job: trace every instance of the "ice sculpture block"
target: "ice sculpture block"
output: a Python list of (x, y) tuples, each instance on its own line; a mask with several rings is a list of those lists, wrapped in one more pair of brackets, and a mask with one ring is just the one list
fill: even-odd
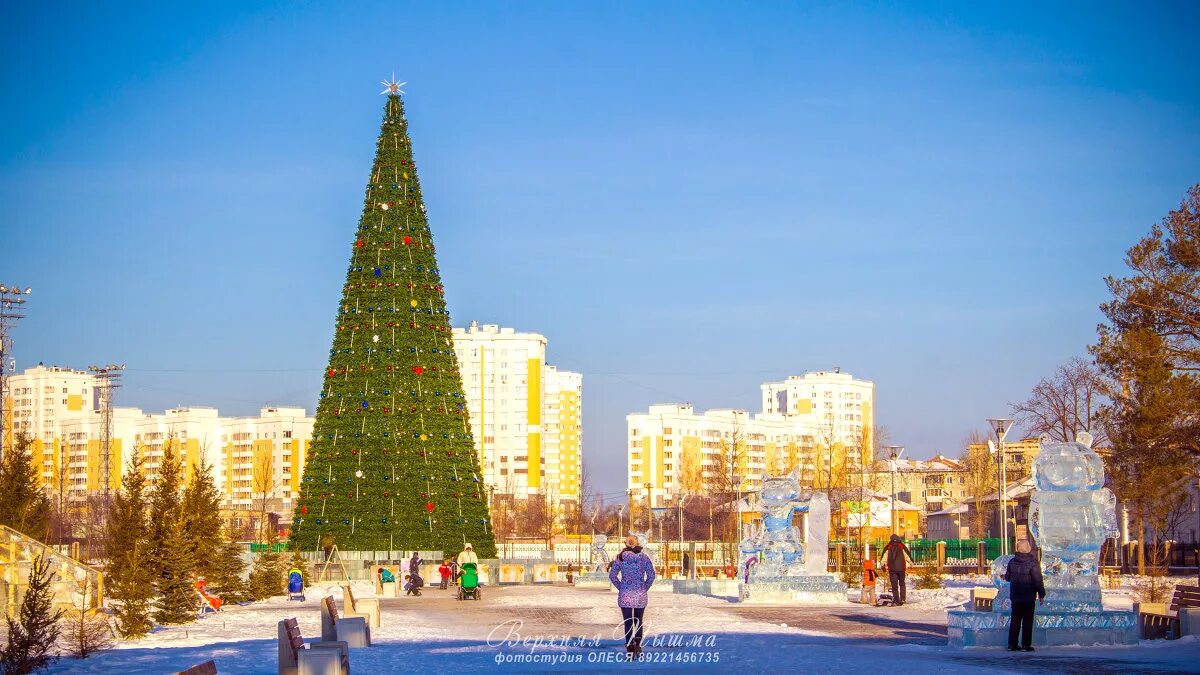
[[(740, 545), (743, 560), (738, 599), (750, 603), (843, 602), (846, 598), (846, 585), (827, 572), (828, 542), (830, 523), (830, 507), (827, 495), (801, 488), (797, 475), (766, 477), (759, 497), (762, 526), (754, 535), (743, 540)], [(791, 522), (796, 513), (807, 513), (807, 537), (803, 539)]]
[[(1041, 561), (1047, 594), (1045, 605), (1038, 606), (1035, 618), (1034, 643), (1040, 645), (1134, 644), (1137, 640), (1136, 617), (1133, 612), (1104, 610), (1097, 575), (1099, 552), (1104, 540), (1117, 534), (1114, 495), (1104, 487), (1104, 471), (1102, 459), (1090, 446), (1091, 434), (1080, 433), (1074, 443), (1043, 443), (1033, 468), (1035, 486), (1030, 499), (1029, 529), (1035, 544), (1041, 547)], [(997, 557), (992, 566), (992, 580), (1000, 587), (990, 612), (960, 610), (948, 612), (948, 633), (951, 646), (1006, 646), (1011, 605), (1008, 584), (1003, 578), (1010, 556)]]

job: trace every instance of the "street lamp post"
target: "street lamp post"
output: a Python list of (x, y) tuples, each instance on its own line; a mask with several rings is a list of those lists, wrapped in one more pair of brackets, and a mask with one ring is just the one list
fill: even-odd
[(681, 495), (679, 501), (678, 507), (679, 511), (679, 555), (681, 576), (686, 577), (683, 567), (683, 543), (684, 539), (683, 534), (683, 509), (688, 495)]
[[(891, 480), (890, 520), (891, 528), (891, 534), (897, 534), (898, 524), (898, 520), (896, 516), (896, 501), (895, 478), (897, 467), (897, 462), (902, 455), (905, 448), (902, 446), (890, 445), (883, 448), (888, 451)], [(870, 516), (868, 509), (868, 519)]]
[(1006, 460), (1004, 443), (1006, 435), (1011, 428), (1014, 421), (1008, 418), (988, 418), (988, 422), (997, 439), (998, 446), (997, 450), (998, 490), (998, 515), (1001, 539), (1001, 555), (1008, 555), (1008, 518), (1006, 494), (1007, 489)]
[(618, 539), (623, 542), (624, 538), (623, 529), (623, 515), (625, 507), (624, 505), (619, 505), (618, 514)]

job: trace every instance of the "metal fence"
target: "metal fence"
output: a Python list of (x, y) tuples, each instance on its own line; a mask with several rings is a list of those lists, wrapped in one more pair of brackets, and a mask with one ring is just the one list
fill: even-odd
[[(1001, 538), (986, 538), (984, 539), (951, 539), (929, 540), (925, 539), (907, 540), (905, 543), (915, 564), (935, 563), (937, 559), (937, 544), (944, 541), (946, 548), (946, 564), (954, 564), (959, 562), (973, 564), (977, 563), (979, 542), (986, 542), (986, 558), (990, 561), (1000, 556)], [(835, 560), (837, 547), (841, 545), (848, 545), (855, 560), (861, 557), (861, 545), (857, 540), (846, 541), (830, 541), (830, 561)], [(869, 543), (874, 555), (878, 556), (878, 552), (886, 545), (887, 540), (881, 539)]]

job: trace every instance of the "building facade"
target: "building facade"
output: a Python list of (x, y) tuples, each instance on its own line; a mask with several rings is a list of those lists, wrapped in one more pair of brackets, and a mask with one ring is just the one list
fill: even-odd
[(803, 484), (816, 487), (837, 487), (854, 481), (872, 461), (873, 447), (870, 435), (874, 427), (874, 384), (839, 371), (818, 371), (762, 385), (763, 411), (753, 415), (746, 410), (720, 409), (697, 413), (690, 404), (662, 404), (650, 406), (647, 412), (627, 415), (627, 487), (633, 499), (659, 508), (675, 503), (682, 495), (699, 493), (722, 494), (757, 491), (764, 475), (798, 472)]
[[(137, 408), (113, 407), (111, 414), (111, 430), (108, 447), (108, 471), (105, 475), (104, 427), (99, 384), (91, 374), (81, 371), (41, 365), (5, 379), (12, 411), (12, 432), (29, 437), (31, 458), (41, 484), (59, 505), (76, 510), (85, 508), (91, 498), (120, 488), (121, 476), (135, 455), (140, 458), (149, 484), (157, 483), (165, 450), (169, 444), (183, 463), (186, 478), (203, 465), (210, 467), (217, 487), (225, 498), (224, 507), (232, 513), (266, 510), (290, 519), (314, 422), (302, 408), (264, 407), (257, 417), (221, 417), (214, 407), (181, 407), (150, 415)], [(6, 436), (6, 446), (15, 436)]]
[(560, 502), (579, 500), (582, 481), (582, 374), (557, 369), (546, 363), (547, 340), (545, 336), (490, 324), (482, 326), (473, 322), (468, 328), (454, 328), (453, 338), (465, 389), (472, 434), (480, 459), (484, 482), (495, 496), (524, 500), (536, 494)]

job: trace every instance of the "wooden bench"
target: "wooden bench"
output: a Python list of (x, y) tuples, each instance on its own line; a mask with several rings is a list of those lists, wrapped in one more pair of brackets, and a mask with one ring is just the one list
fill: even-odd
[(174, 675), (217, 675), (217, 668), (213, 659), (205, 662), (174, 673)]
[(317, 642), (305, 644), (296, 619), (292, 618), (278, 622), (278, 675), (349, 675), (349, 648), (345, 642)]
[(349, 615), (339, 616), (332, 596), (327, 596), (322, 602), (321, 607), (322, 617), (322, 640), (328, 642), (341, 641), (347, 643), (349, 647), (355, 648), (371, 646), (370, 629), (366, 615)]
[(377, 628), (381, 626), (380, 606), (378, 598), (371, 598), (355, 599), (350, 584), (342, 586), (343, 604), (346, 616), (364, 615), (368, 617), (368, 622), (371, 627)]
[[(1138, 605), (1138, 621), (1142, 639), (1177, 639), (1183, 635), (1181, 624), (1181, 615), (1187, 609), (1200, 609), (1200, 586), (1180, 585), (1176, 587), (1170, 603), (1142, 603)], [(1200, 633), (1200, 626), (1189, 626), (1189, 633)]]

